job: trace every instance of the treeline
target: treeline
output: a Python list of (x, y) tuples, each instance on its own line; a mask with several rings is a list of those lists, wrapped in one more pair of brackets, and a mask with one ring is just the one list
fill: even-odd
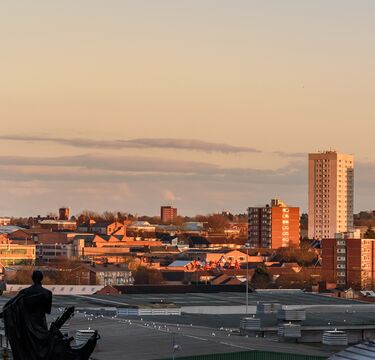
[[(202, 222), (207, 230), (213, 232), (223, 232), (224, 229), (228, 228), (230, 222), (247, 223), (247, 214), (233, 214), (225, 212), (220, 214), (213, 214), (190, 216), (177, 216), (172, 223), (175, 225), (181, 225), (187, 222)], [(143, 216), (122, 211), (110, 211), (98, 212), (90, 210), (84, 210), (71, 218), (75, 220), (80, 224), (85, 222), (90, 219), (96, 222), (112, 222), (117, 221), (121, 222), (130, 221), (146, 221), (152, 224), (160, 224), (161, 220), (160, 216), (153, 216), (141, 215)], [(28, 227), (33, 224), (35, 225), (31, 218), (19, 217), (13, 217), (10, 224), (22, 227)], [(58, 217), (56, 213), (50, 212), (45, 217), (52, 219), (57, 219)]]

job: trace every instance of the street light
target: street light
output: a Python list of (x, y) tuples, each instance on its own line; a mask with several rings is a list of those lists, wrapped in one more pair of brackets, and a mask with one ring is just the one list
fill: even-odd
[(248, 251), (250, 247), (250, 243), (245, 243), (246, 253), (246, 316), (248, 313), (248, 294), (249, 286), (248, 269), (249, 271), (248, 264)]

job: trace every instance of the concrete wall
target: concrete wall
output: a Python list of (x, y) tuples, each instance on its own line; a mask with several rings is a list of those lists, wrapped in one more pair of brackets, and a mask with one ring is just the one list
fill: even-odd
[[(51, 291), (52, 291), (53, 295), (91, 295), (102, 289), (103, 287), (101, 284), (100, 286), (94, 285), (44, 285), (44, 287)], [(6, 284), (6, 292), (18, 292), (23, 289), (28, 287), (31, 285), (18, 285)]]

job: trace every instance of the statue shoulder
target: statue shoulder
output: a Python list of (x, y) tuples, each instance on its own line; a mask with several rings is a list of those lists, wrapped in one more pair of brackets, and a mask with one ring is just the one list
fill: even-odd
[(46, 295), (48, 295), (52, 297), (52, 293), (53, 295), (52, 291), (51, 291), (48, 289), (44, 287), (42, 287), (43, 291)]

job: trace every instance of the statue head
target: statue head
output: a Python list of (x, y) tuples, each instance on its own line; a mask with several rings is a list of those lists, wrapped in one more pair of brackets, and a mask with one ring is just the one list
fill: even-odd
[(32, 276), (32, 280), (34, 284), (41, 284), (43, 279), (43, 273), (41, 271), (37, 270), (34, 270)]

